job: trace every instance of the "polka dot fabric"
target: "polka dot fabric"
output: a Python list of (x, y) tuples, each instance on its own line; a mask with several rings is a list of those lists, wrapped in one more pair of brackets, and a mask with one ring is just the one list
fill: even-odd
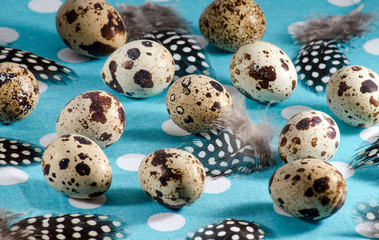
[[(252, 121), (257, 122), (265, 115), (278, 133), (294, 114), (311, 109), (325, 112), (335, 119), (341, 134), (339, 149), (329, 162), (341, 172), (346, 180), (348, 192), (345, 204), (337, 213), (316, 225), (290, 217), (276, 208), (268, 193), (268, 181), (277, 168), (283, 165), (278, 158), (278, 165), (246, 176), (223, 176), (217, 173), (229, 164), (222, 161), (214, 163), (211, 156), (220, 152), (206, 152), (205, 156), (198, 147), (198, 154), (209, 172), (216, 173), (215, 178), (207, 177), (204, 192), (196, 202), (178, 211), (166, 208), (149, 199), (138, 184), (138, 167), (143, 158), (153, 151), (165, 148), (180, 148), (194, 138), (189, 133), (177, 126), (168, 115), (165, 102), (167, 90), (147, 99), (134, 99), (128, 98), (107, 87), (101, 79), (101, 69), (107, 58), (93, 59), (79, 55), (68, 48), (59, 37), (55, 24), (55, 17), (62, 0), (20, 0), (1, 2), (2, 20), (0, 24), (0, 62), (19, 60), (35, 72), (40, 88), (40, 98), (37, 106), (31, 115), (15, 124), (0, 125), (0, 208), (19, 213), (25, 213), (10, 223), (13, 229), (28, 227), (45, 238), (56, 239), (94, 239), (129, 239), (133, 240), (156, 239), (185, 239), (188, 232), (194, 232), (200, 227), (205, 230), (198, 237), (205, 239), (209, 229), (214, 234), (220, 231), (214, 227), (230, 217), (246, 235), (253, 239), (264, 235), (258, 231), (248, 232), (247, 227), (257, 228), (254, 222), (266, 227), (264, 239), (326, 239), (340, 240), (351, 239), (363, 240), (373, 236), (363, 233), (375, 228), (371, 213), (376, 213), (367, 200), (379, 197), (377, 166), (351, 169), (350, 163), (363, 145), (374, 143), (373, 137), (379, 133), (379, 127), (358, 128), (347, 125), (335, 118), (322, 94), (312, 94), (306, 88), (298, 87), (291, 97), (281, 102), (267, 106), (246, 98), (247, 110)], [(126, 122), (125, 130), (117, 142), (104, 150), (112, 168), (113, 175), (112, 184), (106, 193), (94, 199), (78, 199), (66, 196), (52, 189), (45, 180), (39, 159), (47, 145), (57, 137), (56, 122), (61, 111), (70, 100), (82, 93), (95, 90), (106, 91), (115, 96), (124, 107)], [(300, 47), (291, 38), (291, 28), (308, 16), (330, 14), (345, 15), (360, 5), (365, 3), (364, 13), (377, 9), (377, 0), (336, 0), (310, 1), (301, 5), (297, 0), (282, 1), (276, 0), (270, 1), (256, 0), (264, 13), (267, 21), (266, 32), (261, 40), (273, 43), (285, 51), (294, 62)], [(161, 0), (148, 2), (172, 7), (193, 26), (190, 38), (176, 39), (166, 34), (154, 36), (167, 40), (167, 47), (173, 49), (184, 41), (189, 51), (184, 60), (192, 64), (205, 75), (207, 70), (219, 82), (228, 88), (228, 92), (237, 91), (230, 80), (229, 65), (233, 53), (220, 51), (210, 44), (201, 36), (198, 23), (202, 11), (212, 0), (177, 1)], [(366, 66), (379, 73), (379, 27), (375, 25), (372, 31), (360, 38), (354, 39), (348, 47), (339, 49), (353, 64)], [(308, 61), (301, 65), (305, 83), (323, 67), (314, 59), (330, 56), (329, 62), (332, 68), (338, 46), (331, 42), (319, 43), (324, 53), (312, 56), (314, 44), (307, 51)], [(236, 149), (237, 143), (219, 136), (225, 152), (230, 148)], [(352, 220), (353, 211), (360, 212), (362, 221)], [(361, 156), (377, 156), (373, 147)], [(186, 69), (176, 62), (179, 74), (187, 74)], [(122, 1), (108, 0), (115, 9)], [(202, 55), (194, 54), (200, 50), (210, 62), (203, 62)], [(143, 4), (146, 0), (131, 0), (130, 4)], [(72, 219), (79, 219), (84, 229), (75, 228), (77, 220)], [(273, 146), (278, 147), (278, 136), (272, 139)], [(342, 55), (336, 58), (344, 65), (346, 60)], [(204, 145), (203, 150), (212, 150), (212, 146)], [(363, 203), (366, 207), (364, 211), (357, 207)], [(223, 228), (231, 231), (232, 225)], [(59, 222), (64, 215), (64, 225)], [(54, 62), (65, 67), (60, 69)], [(315, 79), (312, 87), (318, 86)], [(99, 218), (108, 215), (108, 220)], [(198, 44), (192, 42), (192, 38), (197, 40)], [(240, 157), (239, 164), (245, 163)], [(240, 225), (242, 221), (249, 225)], [(46, 70), (53, 74), (48, 76)], [(199, 65), (195, 65), (194, 58)]]

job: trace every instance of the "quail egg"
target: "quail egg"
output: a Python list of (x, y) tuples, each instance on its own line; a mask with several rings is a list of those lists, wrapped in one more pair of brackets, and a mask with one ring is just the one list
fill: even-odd
[(125, 44), (127, 35), (126, 29), (123, 20), (117, 11), (108, 3), (104, 0), (66, 0), (60, 7), (56, 16), (56, 28), (60, 37), (66, 45), (76, 52), (83, 55), (91, 57), (102, 57), (107, 56), (119, 47)]
[(270, 102), (280, 102), (290, 97), (296, 89), (298, 79), (296, 70), (291, 60), (286, 53), (276, 46), (270, 43), (262, 41), (258, 41), (242, 45), (234, 54), (230, 63), (230, 74), (233, 84), (237, 88), (248, 97), (263, 103)]
[(33, 112), (37, 105), (39, 100), (39, 87), (36, 79), (32, 72), (18, 64), (14, 63), (7, 62), (3, 63), (0, 63), (0, 121), (4, 124), (10, 124), (26, 118)]
[(77, 96), (70, 101), (62, 110), (56, 122), (56, 129), (58, 136), (70, 133), (76, 133), (87, 137), (93, 140), (102, 148), (112, 145), (114, 143), (120, 138), (124, 131), (125, 127), (125, 111), (120, 101), (114, 96), (104, 91), (88, 91)]
[(354, 65), (352, 66), (347, 66), (342, 68), (332, 75), (326, 89), (327, 102), (330, 109), (338, 118), (344, 122), (353, 126), (364, 127), (369, 127), (378, 123), (379, 123), (379, 78), (378, 74), (368, 68), (361, 66)]
[(339, 171), (332, 165), (322, 160), (316, 159), (298, 159), (283, 166), (276, 171), (272, 176), (269, 182), (269, 192), (272, 199), (277, 206), (285, 212), (292, 216), (300, 218), (307, 221), (317, 221), (328, 217), (336, 213), (344, 204), (347, 192), (345, 180)]
[(197, 133), (209, 130), (211, 123), (219, 117), (225, 114), (229, 114), (232, 104), (232, 99), (230, 95), (223, 85), (214, 79), (204, 75), (192, 74), (194, 75), (188, 75), (175, 81), (167, 91), (166, 102), (167, 111), (173, 122), (181, 128), (192, 133)]
[(170, 52), (161, 44), (150, 40), (137, 40), (128, 43), (121, 47), (112, 54), (103, 65), (102, 72), (102, 79), (112, 89), (126, 96), (134, 98), (147, 98), (158, 94), (167, 88), (173, 79), (175, 71), (175, 62)]
[(243, 1), (239, 0), (215, 0), (204, 9), (199, 20), (199, 27), (202, 34), (206, 39), (217, 47), (224, 50), (233, 52), (240, 46), (245, 43), (260, 40), (264, 34), (266, 26), (266, 21), (263, 12), (257, 3), (252, 0), (247, 0)]
[(205, 181), (206, 175), (202, 164), (195, 156), (183, 150), (172, 148), (168, 148), (155, 151), (146, 156), (140, 165), (138, 174), (140, 184), (145, 193), (156, 202), (166, 207), (175, 209), (192, 204), (202, 195), (205, 187)]
[(66, 195), (74, 198), (85, 199), (98, 197), (107, 191), (111, 185), (112, 177), (112, 169), (107, 157), (99, 146), (89, 138), (76, 134), (67, 134), (54, 139), (46, 148), (42, 156), (42, 168), (44, 177), (49, 185), (56, 190)]
[(286, 163), (303, 158), (315, 158), (328, 161), (334, 156), (339, 146), (340, 134), (338, 126), (334, 120), (327, 114), (323, 112), (314, 110), (308, 110), (297, 114), (287, 121), (279, 136), (278, 147), (278, 153), (283, 162)]

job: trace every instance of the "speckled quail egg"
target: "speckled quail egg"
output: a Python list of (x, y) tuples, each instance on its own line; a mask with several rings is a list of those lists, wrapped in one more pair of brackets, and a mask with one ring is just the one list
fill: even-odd
[(342, 68), (332, 75), (326, 89), (327, 102), (330, 109), (339, 119), (352, 126), (369, 127), (378, 123), (379, 121), (379, 86), (379, 78), (378, 74), (368, 68), (361, 66), (354, 65), (352, 66), (347, 66)]
[(278, 144), (278, 153), (283, 162), (286, 163), (303, 158), (315, 158), (328, 161), (332, 158), (338, 149), (340, 138), (340, 134), (338, 126), (334, 120), (327, 114), (323, 112), (314, 110), (308, 110), (297, 114), (287, 121), (280, 134)]
[(137, 40), (128, 43), (121, 47), (112, 54), (103, 65), (102, 72), (102, 79), (112, 89), (126, 96), (136, 98), (147, 98), (158, 94), (167, 88), (173, 79), (175, 71), (175, 65), (174, 60), (170, 52), (161, 44), (150, 40)]
[(56, 129), (58, 136), (70, 133), (76, 133), (87, 137), (93, 140), (102, 148), (112, 145), (114, 143), (120, 138), (124, 131), (125, 127), (125, 111), (120, 101), (113, 95), (104, 91), (88, 91), (77, 96), (70, 101), (62, 110), (56, 122)]
[(263, 12), (257, 3), (252, 0), (215, 0), (204, 9), (199, 20), (199, 27), (202, 34), (206, 39), (217, 47), (221, 49), (234, 52), (238, 47), (245, 43), (260, 40), (264, 34), (266, 26), (266, 21)]
[(343, 205), (345, 201), (347, 191), (346, 187), (346, 183), (340, 172), (332, 165), (322, 160), (316, 159), (308, 159), (299, 159), (284, 165), (273, 174), (269, 182), (269, 192), (271, 197), (275, 204), (285, 212), (292, 216), (300, 218), (307, 221), (317, 221), (329, 217), (338, 211)]
[(230, 63), (230, 74), (233, 84), (237, 88), (249, 98), (262, 102), (277, 102), (285, 100), (292, 95), (296, 88), (298, 79), (295, 67), (288, 55), (278, 47), (268, 42), (260, 41), (253, 42), (242, 45), (234, 54)]
[(56, 16), (56, 25), (57, 31), (60, 37), (66, 45), (76, 52), (83, 55), (91, 57), (102, 57), (107, 56), (119, 47), (125, 44), (127, 35), (126, 29), (123, 20), (117, 11), (110, 4), (103, 0), (66, 0), (60, 7)]
[(209, 130), (210, 126), (214, 120), (223, 115), (229, 113), (232, 105), (232, 100), (230, 95), (223, 85), (214, 79), (204, 75), (193, 74), (180, 78), (173, 83), (167, 92), (166, 99), (166, 105), (168, 113), (174, 123), (186, 131), (193, 133), (197, 133)]
[(202, 164), (195, 156), (183, 150), (172, 148), (168, 148), (155, 151), (146, 156), (139, 166), (139, 171), (138, 173), (140, 185), (147, 195), (156, 202), (168, 208), (180, 208), (194, 203), (202, 194), (204, 190), (206, 175)]
[(0, 121), (4, 124), (10, 124), (26, 118), (33, 112), (37, 105), (39, 100), (39, 87), (36, 79), (32, 72), (18, 64), (14, 63), (7, 62), (3, 63), (0, 63)]
[(49, 185), (56, 190), (68, 196), (75, 198), (85, 199), (98, 197), (107, 191), (111, 185), (112, 177), (112, 169), (107, 157), (100, 147), (93, 141), (87, 137), (76, 134), (67, 134), (54, 139), (46, 148), (42, 157), (42, 168), (44, 177)]

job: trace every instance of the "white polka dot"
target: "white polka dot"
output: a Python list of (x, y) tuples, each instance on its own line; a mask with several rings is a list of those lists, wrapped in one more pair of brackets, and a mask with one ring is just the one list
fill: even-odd
[(378, 231), (375, 226), (375, 222), (373, 221), (369, 222), (364, 222), (357, 225), (355, 229), (357, 233), (363, 236), (370, 238), (379, 238)]
[(58, 0), (33, 0), (29, 2), (28, 7), (32, 10), (36, 12), (43, 13), (50, 13), (57, 12), (59, 8), (62, 4), (62, 2)]
[(41, 93), (45, 92), (48, 88), (47, 84), (41, 81), (38, 81), (39, 89), (39, 93)]
[(375, 38), (377, 39), (373, 39), (366, 42), (363, 46), (364, 50), (369, 53), (371, 54), (378, 55), (379, 55), (379, 38)]
[(374, 138), (374, 136), (379, 134), (379, 127), (370, 127), (365, 129), (360, 132), (360, 136), (364, 141), (368, 141), (369, 143), (370, 139), (374, 141), (375, 141), (375, 139), (371, 139), (373, 136)]
[(197, 69), (197, 67), (193, 65), (191, 65), (186, 68), (186, 72), (190, 74), (194, 73)]
[(175, 136), (186, 136), (192, 134), (184, 130), (179, 127), (170, 119), (166, 121), (161, 125), (162, 130), (168, 134)]
[(281, 114), (284, 118), (289, 119), (295, 115), (301, 112), (309, 110), (312, 110), (312, 108), (306, 106), (300, 105), (294, 105), (296, 106), (291, 106), (283, 109), (281, 112)]
[(274, 211), (279, 214), (283, 216), (292, 217), (292, 216), (285, 212), (275, 204), (273, 206)]
[(167, 213), (159, 213), (152, 216), (148, 218), (147, 224), (153, 229), (159, 231), (165, 232), (178, 230), (184, 226), (186, 221), (184, 217), (178, 214), (174, 213), (170, 213), (166, 212)]
[(328, 2), (334, 5), (342, 7), (352, 6), (353, 5), (360, 2), (360, 0), (328, 0)]
[(16, 41), (19, 37), (19, 33), (15, 30), (11, 28), (5, 27), (0, 27), (0, 44), (5, 44)]
[(204, 191), (206, 193), (212, 194), (216, 194), (224, 192), (228, 190), (231, 186), (231, 184), (230, 180), (225, 177), (221, 177), (214, 179), (207, 177), (206, 179), (206, 183)]
[(328, 162), (338, 169), (338, 171), (342, 174), (345, 179), (350, 177), (353, 176), (355, 171), (353, 170), (349, 164), (343, 162), (333, 161)]
[(65, 48), (61, 50), (60, 50), (57, 55), (58, 58), (63, 61), (73, 63), (78, 63), (87, 61), (91, 58), (87, 57), (86, 57), (77, 53), (71, 49), (69, 48)]
[(146, 156), (147, 155), (139, 154), (125, 154), (127, 155), (120, 156), (116, 161), (117, 166), (127, 171), (138, 171), (140, 163)]
[(69, 203), (74, 207), (81, 209), (92, 209), (97, 208), (103, 205), (106, 201), (106, 196), (104, 195), (102, 195), (98, 197), (93, 199), (81, 199), (69, 198)]
[(52, 134), (48, 134), (42, 137), (39, 141), (39, 142), (42, 146), (47, 147), (48, 144), (56, 138), (58, 137), (57, 134), (58, 133), (50, 133)]
[(11, 167), (1, 167), (0, 170), (0, 185), (10, 185), (22, 183), (27, 181), (29, 176), (28, 175), (27, 173), (19, 169)]

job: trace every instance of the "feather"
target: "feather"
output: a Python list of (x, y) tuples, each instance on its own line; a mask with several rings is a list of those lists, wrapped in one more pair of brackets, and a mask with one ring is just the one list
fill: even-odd
[(213, 122), (210, 127), (211, 131), (198, 134), (190, 141), (181, 148), (195, 155), (202, 163), (208, 176), (212, 177), (227, 176), (234, 174), (248, 174), (274, 166), (276, 163), (276, 159), (274, 147), (271, 141), (276, 131), (271, 124), (269, 120), (265, 119), (255, 123), (251, 122), (249, 114), (246, 108), (244, 96), (240, 95), (230, 94), (233, 98), (233, 106), (230, 113), (220, 117)]
[(267, 234), (263, 228), (260, 224), (254, 222), (241, 220), (237, 219), (228, 218), (223, 221), (219, 223), (213, 223), (208, 225), (204, 227), (199, 228), (196, 233), (191, 232), (187, 234), (186, 240), (194, 240), (201, 239), (205, 240), (210, 239), (224, 240), (229, 239), (249, 239), (256, 240), (263, 239)]
[(16, 214), (4, 209), (0, 209), (0, 240), (11, 240), (15, 239), (20, 240), (26, 240), (33, 239), (37, 240), (48, 239), (52, 240), (65, 239), (97, 239), (101, 240), (120, 239), (126, 238), (125, 230), (120, 228), (125, 224), (116, 217), (107, 215), (87, 214), (88, 215), (74, 214), (56, 215), (48, 214), (41, 216), (35, 216), (16, 221), (24, 214)]
[(373, 12), (369, 13), (362, 13), (361, 10), (364, 5), (360, 6), (347, 15), (334, 15), (311, 19), (301, 23), (295, 24), (292, 31), (294, 40), (302, 45), (299, 52), (294, 60), (299, 79), (306, 88), (315, 94), (325, 93), (326, 87), (331, 76), (339, 69), (350, 64), (349, 60), (341, 50), (349, 43), (352, 38), (361, 36), (370, 31), (369, 27), (377, 17)]
[(9, 47), (0, 46), (0, 62), (13, 62), (19, 64), (28, 69), (35, 75), (37, 79), (44, 81), (50, 81), (54, 83), (58, 83), (60, 82), (65, 83), (70, 80), (75, 80), (77, 76), (74, 71), (54, 61), (23, 50), (13, 48)]
[(189, 74), (201, 74), (211, 76), (216, 78), (216, 74), (212, 66), (209, 56), (203, 48), (201, 44), (191, 32), (188, 22), (180, 17), (172, 8), (151, 3), (145, 3), (139, 6), (128, 4), (122, 4), (118, 6), (118, 11), (124, 20), (128, 35), (128, 41), (143, 39), (148, 39), (158, 42), (167, 48), (173, 56), (175, 63), (175, 73), (174, 80)]
[(44, 148), (38, 145), (29, 143), (25, 141), (0, 137), (0, 166), (22, 166), (29, 165), (34, 163), (41, 162), (41, 160)]
[(354, 156), (352, 162), (351, 160), (350, 164), (353, 169), (361, 169), (366, 168), (379, 167), (379, 136), (374, 136), (369, 139), (368, 143), (362, 144), (362, 146), (358, 149), (358, 153)]
[(374, 238), (379, 239), (379, 205), (374, 200), (373, 202), (367, 203), (362, 203), (357, 206), (354, 212), (354, 217), (357, 224), (355, 228), (356, 232), (363, 236), (370, 238)]

